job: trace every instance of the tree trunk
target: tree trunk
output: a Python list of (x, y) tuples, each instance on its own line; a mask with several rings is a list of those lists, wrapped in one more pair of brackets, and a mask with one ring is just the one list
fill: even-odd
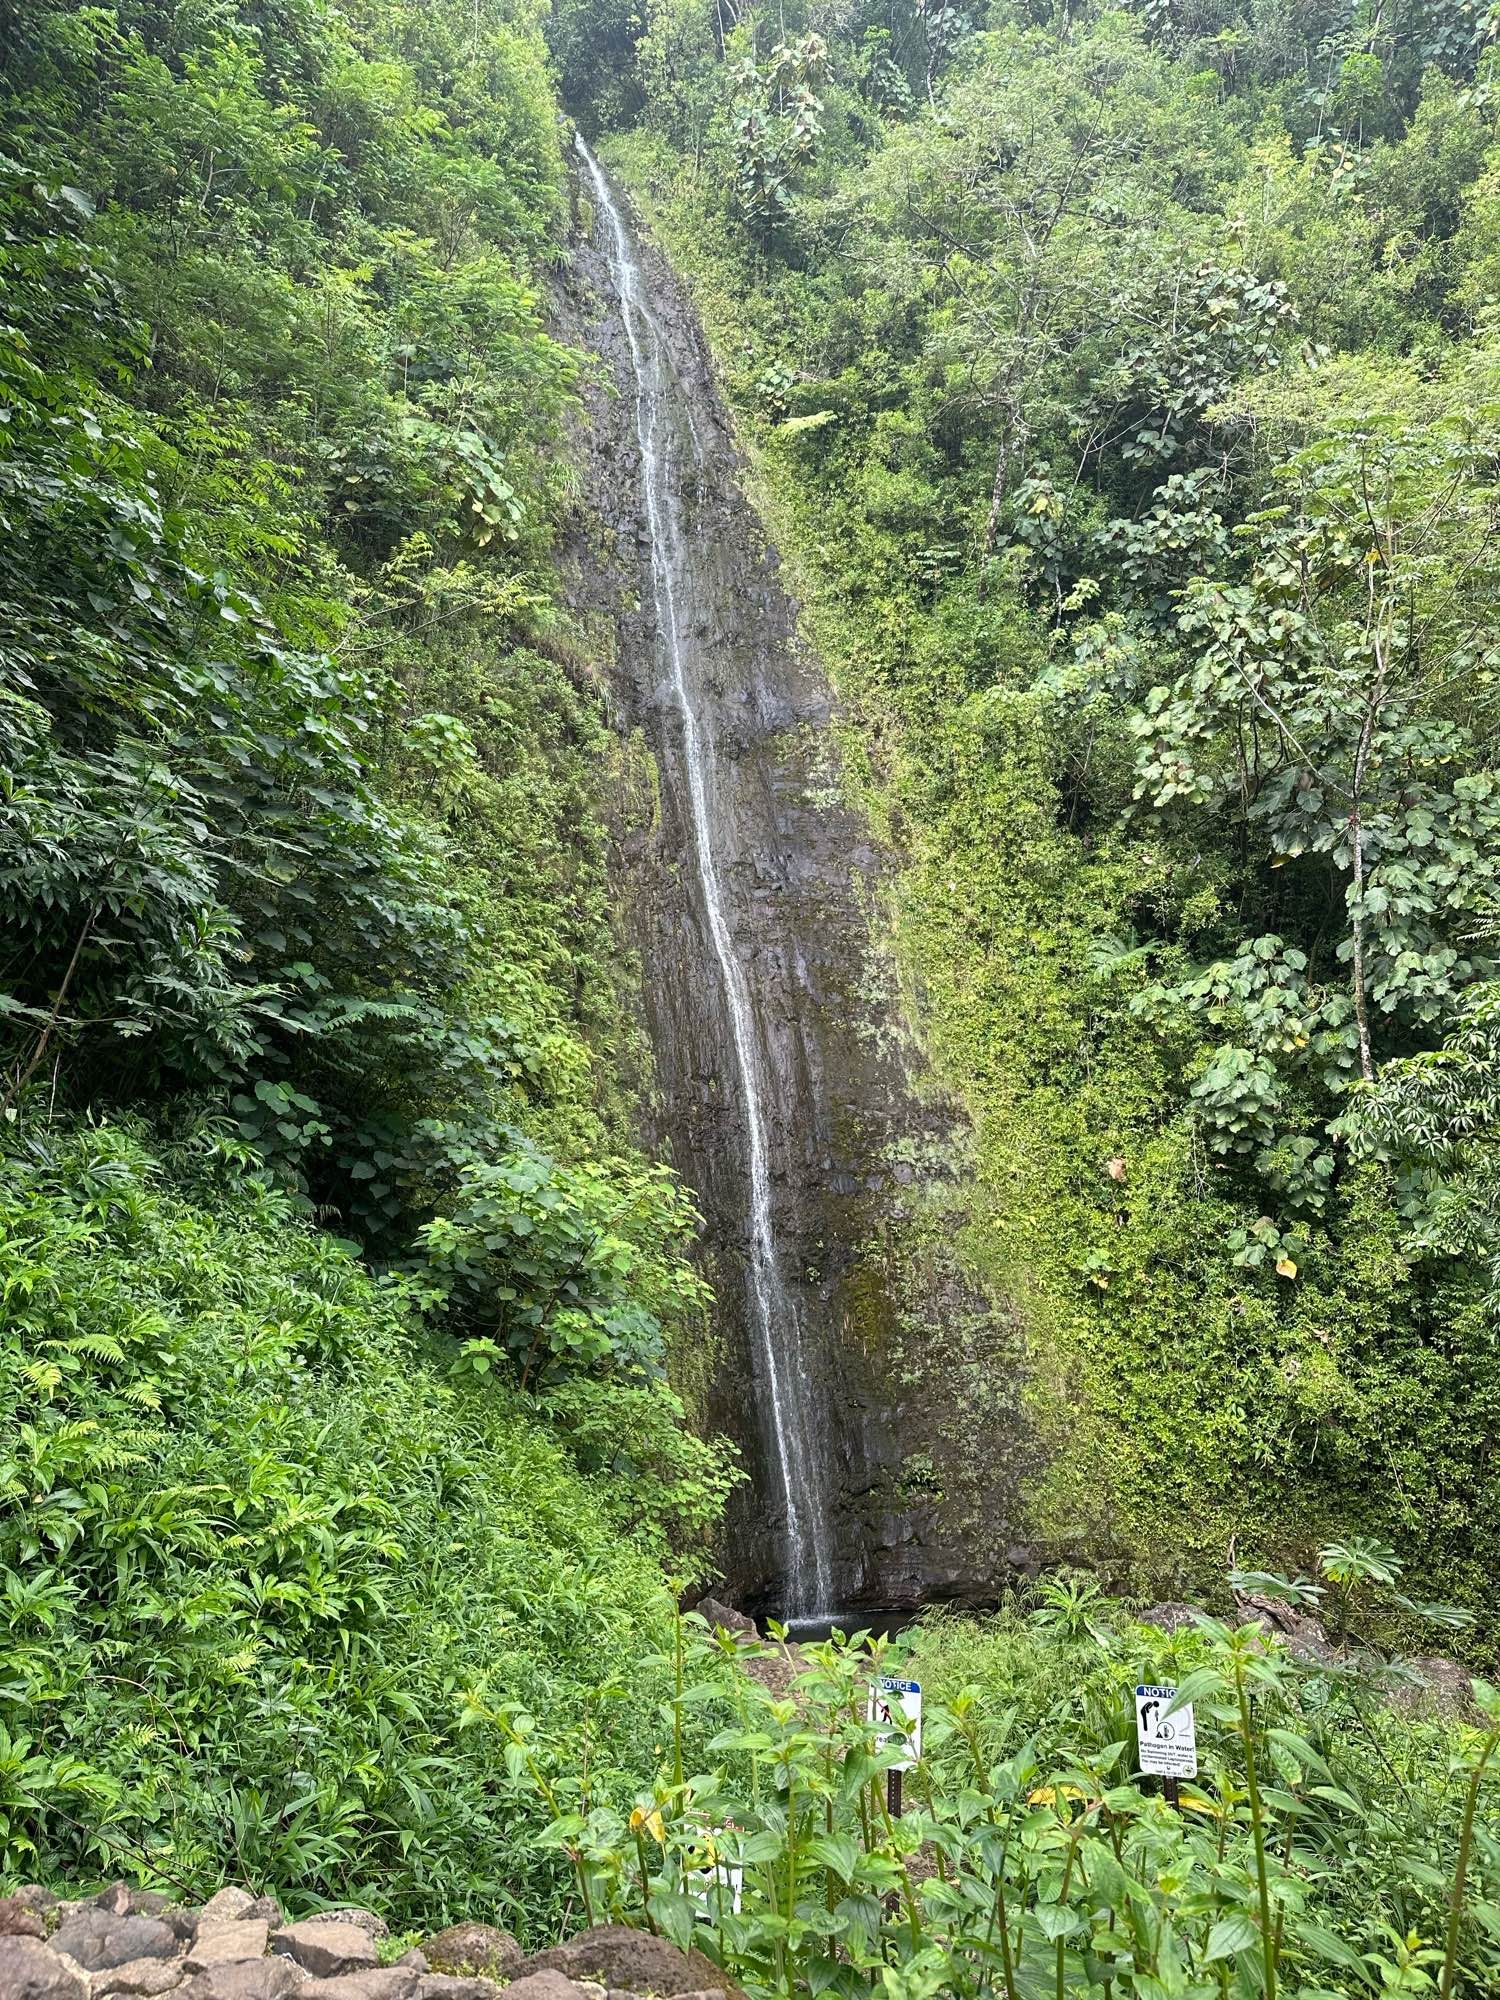
[(1359, 1046), (1361, 1075), (1367, 1083), (1374, 1079), (1367, 1003), (1362, 900), (1364, 881), (1364, 847), (1362, 817), (1363, 788), (1377, 713), (1383, 699), (1385, 671), (1377, 643), (1378, 676), (1366, 707), (1354, 764), (1350, 820), (1351, 854), (1351, 904), (1353, 997)]
[(1003, 428), (983, 542), (977, 590), (977, 598), (983, 603), (987, 595), (989, 566), (992, 562), (1008, 481), (1012, 441), (1013, 410), (1007, 405), (1003, 413)]
[(1353, 996), (1359, 1046), (1361, 1075), (1366, 1082), (1374, 1080), (1365, 983), (1363, 921), (1360, 903), (1363, 887), (1363, 835), (1358, 801), (1356, 801), (1350, 824), (1352, 848), (1352, 952)]

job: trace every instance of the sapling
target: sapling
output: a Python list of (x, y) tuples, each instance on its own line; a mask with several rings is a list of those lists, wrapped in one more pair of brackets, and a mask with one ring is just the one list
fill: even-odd
[(1474, 1689), (1492, 1725), (1481, 1741), (1467, 1789), (1449, 1901), (1446, 1939), (1440, 1983), (1441, 2000), (1451, 2000), (1478, 1800), (1486, 1770), (1500, 1742), (1500, 1693), (1484, 1683), (1474, 1682)]
[(1244, 1631), (1231, 1636), (1230, 1653), (1241, 1737), (1245, 1759), (1247, 1790), (1251, 1815), (1260, 1921), (1266, 2000), (1276, 2000), (1277, 1939), (1272, 1927), (1265, 1836), (1265, 1820), (1256, 1767), (1254, 1734), (1246, 1680), (1246, 1660), (1240, 1642), (1244, 1636)]

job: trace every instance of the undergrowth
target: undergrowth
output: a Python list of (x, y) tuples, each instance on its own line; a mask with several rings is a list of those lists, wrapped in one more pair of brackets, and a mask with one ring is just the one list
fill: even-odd
[(0, 1875), (72, 1883), (126, 1874), (201, 1901), (225, 1876), (277, 1891), (294, 1911), (351, 1898), (428, 1929), (473, 1910), (546, 1938), (565, 1906), (555, 1868), (535, 1844), (540, 1812), (504, 1795), (486, 1745), (461, 1727), (466, 1693), (499, 1687), (625, 1770), (650, 1771), (665, 1672), (647, 1660), (671, 1629), (662, 1565), (673, 1563), (696, 1480), (705, 1494), (689, 1538), (715, 1510), (711, 1456), (675, 1424), (669, 1400), (627, 1397), (605, 1444), (605, 1414), (576, 1383), (562, 1411), (462, 1367), (459, 1343), (426, 1330), (410, 1280), (373, 1277), (348, 1247), (311, 1227), (233, 1144), (211, 1130), (184, 1135), (165, 1155), (119, 1127), (11, 1149), (0, 1176), (0, 1598), (9, 1637), (0, 1668)]
[[(879, 1994), (891, 2000), (1134, 1994), (1153, 2000), (1488, 1993), (1500, 1988), (1500, 1842), (1494, 1837), (1500, 1694), (1477, 1682), (1472, 1723), (1396, 1711), (1410, 1674), (1369, 1654), (1321, 1667), (1300, 1666), (1258, 1623), (1235, 1627), (1201, 1617), (1173, 1635), (1139, 1622), (1095, 1591), (1078, 1619), (1057, 1591), (1033, 1612), (924, 1624), (899, 1642), (835, 1638), (794, 1655), (777, 1693), (755, 1666), (771, 1649), (689, 1621), (662, 1662), (675, 1673), (662, 1724), (680, 1731), (647, 1789), (580, 1765), (565, 1741), (514, 1708), (487, 1712), (519, 1797), (544, 1795), (553, 1814), (549, 1840), (572, 1861), (585, 1907), (704, 1945), (751, 1994)], [(1133, 1690), (1138, 1683), (1169, 1684), (1195, 1709), (1200, 1770), (1175, 1807), (1136, 1772)], [(904, 1753), (868, 1719), (872, 1675), (918, 1673), (926, 1691), (921, 1756), (904, 1775), (904, 1812), (891, 1809), (886, 1774)], [(705, 1748), (693, 1739), (705, 1713), (719, 1725)]]

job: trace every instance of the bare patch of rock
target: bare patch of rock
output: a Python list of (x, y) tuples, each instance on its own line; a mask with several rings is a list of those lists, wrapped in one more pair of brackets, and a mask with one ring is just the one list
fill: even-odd
[(168, 1959), (177, 1955), (179, 1941), (173, 1929), (159, 1918), (116, 1913), (111, 1909), (88, 1905), (66, 1918), (51, 1938), (54, 1949), (68, 1955), (87, 1971), (98, 1971), (144, 1958)]
[(587, 1980), (602, 1984), (608, 1989), (663, 1996), (663, 2000), (704, 1991), (743, 2000), (739, 1990), (721, 1968), (695, 1948), (685, 1952), (667, 1940), (618, 1925), (596, 1925), (567, 1941), (524, 1960), (517, 1972), (517, 1987), (522, 1976), (553, 1970), (572, 1980)]
[(119, 1996), (119, 2000), (150, 2000), (174, 1990), (182, 1983), (186, 1969), (183, 1964), (170, 1960), (142, 1958), (94, 1973), (91, 1979), (91, 1990), (94, 2000), (100, 2000), (100, 1996)]
[(8, 2000), (90, 2000), (90, 1984), (87, 1974), (76, 1961), (34, 1938), (23, 1936), (0, 1937), (0, 1993)]

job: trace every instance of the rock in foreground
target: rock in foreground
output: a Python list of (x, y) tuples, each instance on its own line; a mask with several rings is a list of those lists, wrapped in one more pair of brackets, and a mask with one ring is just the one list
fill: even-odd
[(433, 1972), (445, 1974), (479, 1974), (493, 1979), (508, 1978), (521, 1965), (524, 1955), (515, 1938), (505, 1930), (479, 1923), (466, 1922), (449, 1927), (427, 1940), (421, 1947)]
[(0, 1936), (0, 1994), (7, 2000), (89, 2000), (90, 1984), (88, 1976), (77, 1963), (36, 1939), (20, 1936)]
[(725, 1971), (696, 1949), (685, 1952), (665, 1939), (619, 1925), (597, 1925), (566, 1941), (522, 1961), (516, 1979), (546, 1971), (562, 1973), (569, 1980), (603, 1984), (608, 1990), (663, 1996), (663, 2000), (690, 1993), (713, 1992), (744, 1999)]
[(528, 1958), (508, 1930), (476, 1921), (450, 1925), (405, 1952), (389, 1941), (388, 1925), (376, 1912), (352, 1907), (329, 1909), (288, 1924), (276, 1899), (233, 1885), (221, 1889), (199, 1908), (173, 1904), (165, 1895), (116, 1882), (95, 1896), (60, 1902), (49, 1891), (27, 1885), (0, 1901), (0, 2000), (601, 2000), (600, 1988), (621, 2000), (650, 1994), (660, 2000), (745, 2000), (737, 1987), (704, 1954), (620, 1925), (600, 1925)]

